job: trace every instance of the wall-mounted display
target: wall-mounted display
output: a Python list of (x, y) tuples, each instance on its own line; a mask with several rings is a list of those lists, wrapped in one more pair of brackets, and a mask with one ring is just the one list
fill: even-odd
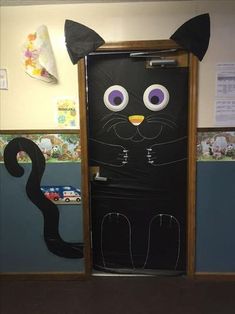
[(23, 46), (23, 64), (25, 68), (25, 72), (34, 78), (50, 83), (56, 83), (58, 79), (56, 64), (51, 44), (47, 27), (48, 26), (42, 25), (33, 33), (28, 34), (27, 39)]
[(6, 69), (2, 69), (1, 67), (0, 72), (0, 90), (7, 90), (8, 88), (7, 72), (7, 70)]
[(55, 102), (56, 104), (56, 109), (55, 116), (57, 127), (60, 129), (71, 129), (75, 128), (78, 129), (79, 127), (78, 110), (78, 106), (76, 101), (75, 98), (71, 97), (58, 97)]
[[(30, 134), (21, 134), (21, 136), (27, 138), (31, 140), (38, 145), (44, 156), (47, 163), (66, 162), (81, 162), (81, 156), (80, 139), (78, 135), (74, 133), (46, 134), (40, 133), (36, 134)], [(0, 162), (3, 162), (3, 153), (6, 146), (11, 140), (17, 136), (16, 134), (0, 134)], [(17, 155), (18, 162), (22, 163), (26, 163), (31, 162), (29, 157), (24, 151), (20, 151)]]
[(221, 63), (216, 65), (216, 88), (215, 111), (215, 125), (222, 127), (230, 127), (235, 125), (235, 63)]
[(47, 198), (56, 204), (80, 204), (81, 202), (81, 190), (72, 186), (41, 186), (40, 188), (46, 198)]
[(205, 131), (199, 130), (198, 134), (197, 153), (197, 157), (198, 161), (235, 161), (235, 131), (233, 130), (230, 131), (221, 129), (208, 129)]

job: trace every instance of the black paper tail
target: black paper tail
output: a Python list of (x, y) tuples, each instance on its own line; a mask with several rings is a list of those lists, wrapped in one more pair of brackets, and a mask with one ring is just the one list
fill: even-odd
[(46, 198), (40, 188), (41, 181), (45, 168), (45, 159), (39, 147), (32, 141), (22, 137), (18, 137), (9, 142), (4, 151), (4, 159), (5, 165), (8, 171), (12, 176), (19, 177), (24, 174), (24, 169), (19, 164), (17, 160), (17, 152), (23, 151), (28, 154), (32, 162), (32, 169), (26, 185), (26, 191), (29, 198), (32, 202), (42, 212), (44, 220), (44, 239), (50, 251), (58, 256), (70, 258), (83, 258), (83, 244), (79, 243), (71, 243), (63, 241), (59, 234), (59, 211), (56, 205)]

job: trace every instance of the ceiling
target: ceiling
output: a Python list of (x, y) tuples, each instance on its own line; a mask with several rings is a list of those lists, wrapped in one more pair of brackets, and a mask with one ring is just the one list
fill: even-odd
[[(149, 2), (168, 1), (173, 1), (171, 0), (144, 0), (140, 1), (136, 0), (115, 0), (117, 1), (109, 0), (87, 0), (89, 1), (81, 0), (0, 0), (0, 6), (12, 6), (29, 5), (33, 5), (60, 4), (66, 4), (85, 3), (103, 3), (122, 2)], [(172, 0), (175, 1), (185, 1), (185, 0)], [(186, 1), (190, 1), (191, 0), (187, 0)]]

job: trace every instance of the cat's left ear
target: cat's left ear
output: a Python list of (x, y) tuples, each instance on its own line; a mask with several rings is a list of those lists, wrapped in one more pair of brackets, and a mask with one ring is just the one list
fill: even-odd
[(65, 39), (67, 50), (71, 60), (73, 64), (76, 64), (78, 61), (80, 59), (92, 52), (94, 52), (97, 48), (105, 43), (102, 37), (101, 37), (93, 30), (84, 25), (71, 20), (66, 20), (64, 25)]
[(202, 60), (207, 50), (209, 45), (210, 35), (210, 17), (208, 13), (199, 15), (189, 20), (176, 30), (176, 31), (170, 38), (192, 53), (197, 56), (200, 61)]

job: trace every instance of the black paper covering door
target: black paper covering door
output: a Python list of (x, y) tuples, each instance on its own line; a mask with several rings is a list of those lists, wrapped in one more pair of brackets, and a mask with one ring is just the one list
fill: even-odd
[(92, 238), (94, 268), (109, 271), (132, 272), (143, 272), (153, 270), (162, 272), (167, 271), (171, 273), (186, 271), (186, 208), (187, 178), (187, 123), (188, 89), (188, 68), (184, 67), (154, 68), (146, 68), (146, 61), (142, 58), (132, 58), (126, 53), (121, 54), (91, 55), (87, 57), (88, 84), (89, 138), (89, 159), (90, 167), (97, 166), (98, 172), (91, 184)]

